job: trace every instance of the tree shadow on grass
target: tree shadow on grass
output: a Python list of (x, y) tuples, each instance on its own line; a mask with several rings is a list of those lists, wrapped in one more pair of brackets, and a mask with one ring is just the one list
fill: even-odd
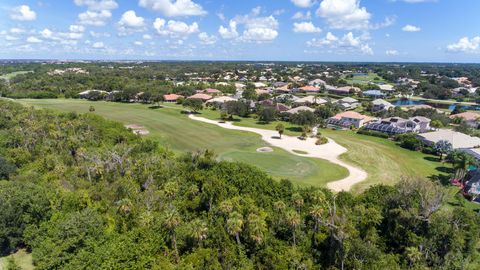
[(438, 174), (436, 175), (432, 175), (428, 177), (430, 180), (438, 182), (442, 185), (445, 186), (449, 186), (450, 184), (450, 176), (448, 175), (442, 174)]
[(160, 105), (153, 105), (148, 107), (150, 109), (159, 109), (164, 107)]
[(426, 159), (424, 160), (435, 162), (441, 162), (440, 158), (438, 157), (427, 156), (423, 158)]

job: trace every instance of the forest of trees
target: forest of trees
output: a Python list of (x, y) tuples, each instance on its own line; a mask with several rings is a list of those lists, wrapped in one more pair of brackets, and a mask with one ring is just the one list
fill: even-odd
[(23, 107), (13, 102), (0, 101), (0, 179), (0, 255), (5, 256), (23, 247), (31, 252), (37, 269), (480, 269), (479, 251), (480, 221), (478, 214), (462, 206), (445, 203), (445, 189), (434, 181), (423, 179), (402, 179), (394, 186), (373, 186), (360, 195), (346, 192), (333, 193), (326, 189), (296, 187), (287, 180), (276, 181), (262, 171), (242, 163), (219, 161), (208, 149), (176, 156), (154, 141), (141, 138), (119, 124), (92, 114), (59, 113)]

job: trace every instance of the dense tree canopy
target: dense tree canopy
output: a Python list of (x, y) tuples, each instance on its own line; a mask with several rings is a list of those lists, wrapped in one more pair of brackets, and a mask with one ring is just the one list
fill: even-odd
[(206, 150), (177, 156), (165, 150), (155, 142), (141, 138), (117, 123), (105, 120), (90, 113), (80, 115), (72, 113), (63, 114), (23, 107), (13, 103), (0, 101), (0, 155), (17, 168), (0, 185), (0, 253), (7, 254), (26, 246), (32, 253), (37, 269), (412, 269), (478, 269), (480, 265), (478, 250), (480, 219), (477, 214), (459, 205), (445, 205), (444, 188), (428, 179), (405, 179), (395, 186), (373, 186), (360, 195), (344, 192), (334, 194), (326, 189), (293, 186), (288, 180), (276, 181), (260, 170), (242, 163), (218, 161), (214, 153)]

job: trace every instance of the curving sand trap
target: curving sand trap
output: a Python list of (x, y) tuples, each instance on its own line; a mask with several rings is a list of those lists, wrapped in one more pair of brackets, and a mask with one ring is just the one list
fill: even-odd
[[(349, 176), (340, 180), (328, 183), (327, 186), (334, 191), (348, 191), (354, 185), (365, 180), (367, 177), (367, 173), (363, 170), (345, 163), (337, 158), (348, 150), (347, 149), (328, 138), (328, 143), (321, 145), (315, 145), (316, 138), (308, 138), (305, 140), (301, 140), (296, 137), (283, 135), (280, 140), (276, 131), (254, 128), (235, 126), (230, 122), (222, 123), (212, 120), (190, 114), (189, 118), (199, 121), (212, 124), (229, 129), (247, 131), (256, 133), (262, 136), (262, 139), (273, 146), (281, 148), (295, 155), (306, 157), (318, 158), (327, 160), (333, 163), (346, 168), (349, 172)], [(300, 154), (294, 150), (307, 152), (307, 154)]]

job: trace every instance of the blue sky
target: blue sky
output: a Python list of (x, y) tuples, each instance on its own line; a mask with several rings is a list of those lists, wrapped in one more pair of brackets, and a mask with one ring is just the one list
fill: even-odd
[(246, 0), (239, 1), (194, 0), (3, 0), (0, 4), (0, 58), (85, 59), (206, 60), (366, 61), (437, 62), (480, 62), (480, 1), (476, 0)]

